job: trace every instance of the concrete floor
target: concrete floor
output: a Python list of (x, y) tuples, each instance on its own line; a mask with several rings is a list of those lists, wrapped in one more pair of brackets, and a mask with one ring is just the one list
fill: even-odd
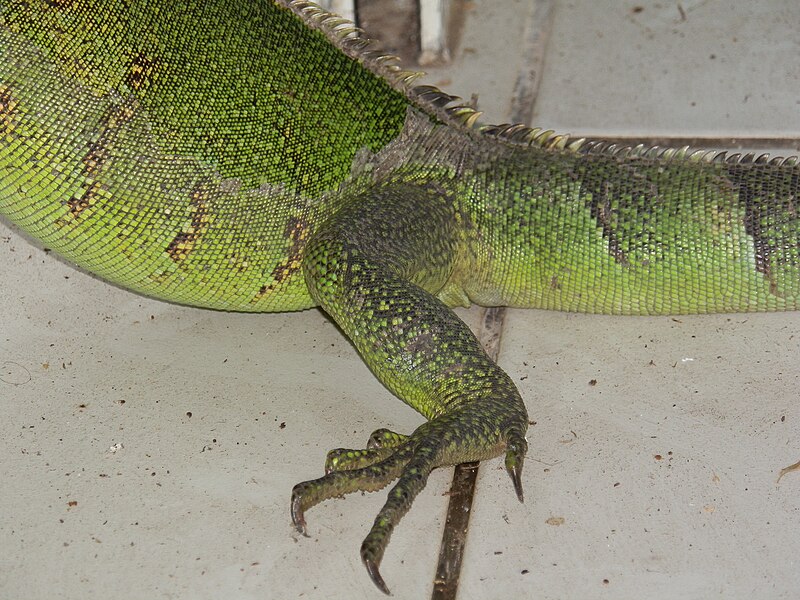
[[(288, 517), (289, 492), (294, 482), (318, 476), (328, 448), (360, 445), (377, 426), (410, 432), (422, 419), (382, 388), (329, 320), (317, 311), (275, 315), (243, 315), (208, 312), (156, 302), (113, 287), (63, 263), (0, 222), (0, 410), (4, 416), (0, 439), (0, 599), (380, 598), (357, 558), (360, 543), (384, 498), (378, 493), (325, 503), (309, 512), (310, 540), (295, 534)], [(524, 480), (527, 502), (518, 504), (499, 460), (482, 467), (459, 598), (663, 598), (800, 598), (800, 473), (790, 473), (777, 485), (778, 470), (800, 459), (799, 314), (618, 318), (514, 310), (508, 316), (500, 363), (518, 383), (534, 420)], [(534, 112), (536, 124), (581, 134), (800, 138), (800, 6), (794, 1), (558, 2)], [(520, 46), (531, 1), (494, 2), (466, 2), (466, 20), (453, 65), (428, 78), (465, 97), (476, 90), (490, 121), (508, 120), (509, 100), (523, 60), (508, 49)], [(450, 473), (438, 470), (393, 538), (381, 569), (397, 599), (429, 597)], [(474, 321), (476, 310), (460, 312)]]

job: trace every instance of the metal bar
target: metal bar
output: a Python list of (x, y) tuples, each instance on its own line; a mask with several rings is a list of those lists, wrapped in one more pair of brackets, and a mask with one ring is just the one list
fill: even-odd
[(479, 462), (458, 464), (455, 468), (450, 493), (446, 520), (437, 567), (432, 596), (432, 600), (455, 600), (458, 588), (472, 504), (476, 484)]

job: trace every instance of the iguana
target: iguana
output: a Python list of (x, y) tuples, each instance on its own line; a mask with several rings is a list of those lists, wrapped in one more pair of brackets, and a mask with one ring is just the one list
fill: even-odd
[(478, 125), (479, 113), (434, 87), (414, 85), (415, 75), (373, 51), (348, 23), (303, 0), (4, 0), (0, 6), (0, 214), (71, 261), (121, 286), (165, 300), (219, 310), (269, 312), (321, 308), (333, 318), (386, 387), (429, 420), (408, 436), (378, 429), (364, 449), (330, 451), (324, 476), (293, 487), (290, 514), (299, 531), (305, 531), (304, 512), (322, 500), (358, 490), (378, 490), (397, 480), (362, 546), (360, 555), (375, 585), (389, 593), (378, 569), (390, 536), (435, 467), (502, 455), (520, 501), (528, 415), (512, 379), (486, 356), (472, 333), (449, 308), (474, 303), (617, 314), (667, 314), (798, 309), (800, 302), (800, 167), (797, 159), (643, 147), (622, 147), (528, 128)]

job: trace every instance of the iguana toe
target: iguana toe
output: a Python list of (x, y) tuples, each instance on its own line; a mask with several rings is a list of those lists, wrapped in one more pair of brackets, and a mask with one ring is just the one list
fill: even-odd
[(385, 428), (377, 429), (371, 434), (367, 443), (367, 449), (388, 448), (397, 447), (409, 439), (409, 436), (395, 432)]
[(326, 475), (335, 471), (352, 470), (369, 466), (386, 458), (392, 454), (393, 450), (407, 441), (410, 437), (384, 428), (381, 428), (373, 432), (370, 436), (365, 449), (350, 449), (340, 448), (329, 451), (326, 458), (325, 469)]

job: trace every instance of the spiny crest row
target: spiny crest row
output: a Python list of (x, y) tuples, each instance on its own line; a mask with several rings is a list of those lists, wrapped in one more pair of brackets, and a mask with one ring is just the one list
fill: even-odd
[(698, 162), (706, 162), (722, 164), (768, 164), (780, 166), (794, 166), (800, 164), (800, 158), (796, 156), (785, 157), (777, 156), (771, 158), (768, 153), (756, 154), (751, 152), (746, 154), (736, 153), (729, 154), (729, 151), (694, 149), (690, 146), (674, 147), (648, 146), (644, 144), (639, 144), (635, 146), (617, 144), (612, 142), (601, 140), (577, 140), (581, 142), (579, 146), (571, 149), (583, 154), (602, 154), (623, 157), (670, 160), (686, 160)]
[(477, 123), (483, 112), (459, 102), (461, 98), (449, 94), (432, 85), (415, 85), (414, 81), (424, 73), (401, 68), (398, 56), (368, 50), (372, 40), (366, 37), (363, 30), (347, 19), (323, 9), (309, 0), (277, 0), (298, 15), (309, 25), (321, 31), (347, 55), (387, 81), (423, 109), (445, 121), (511, 143), (526, 146), (534, 146), (550, 150), (562, 150), (580, 154), (609, 155), (624, 158), (636, 158), (670, 160), (684, 160), (731, 164), (764, 164), (794, 166), (800, 164), (800, 156), (787, 157), (736, 153), (730, 154), (726, 151), (696, 149), (686, 146), (680, 148), (639, 145), (633, 146), (595, 139), (579, 138), (521, 124), (486, 125)]

